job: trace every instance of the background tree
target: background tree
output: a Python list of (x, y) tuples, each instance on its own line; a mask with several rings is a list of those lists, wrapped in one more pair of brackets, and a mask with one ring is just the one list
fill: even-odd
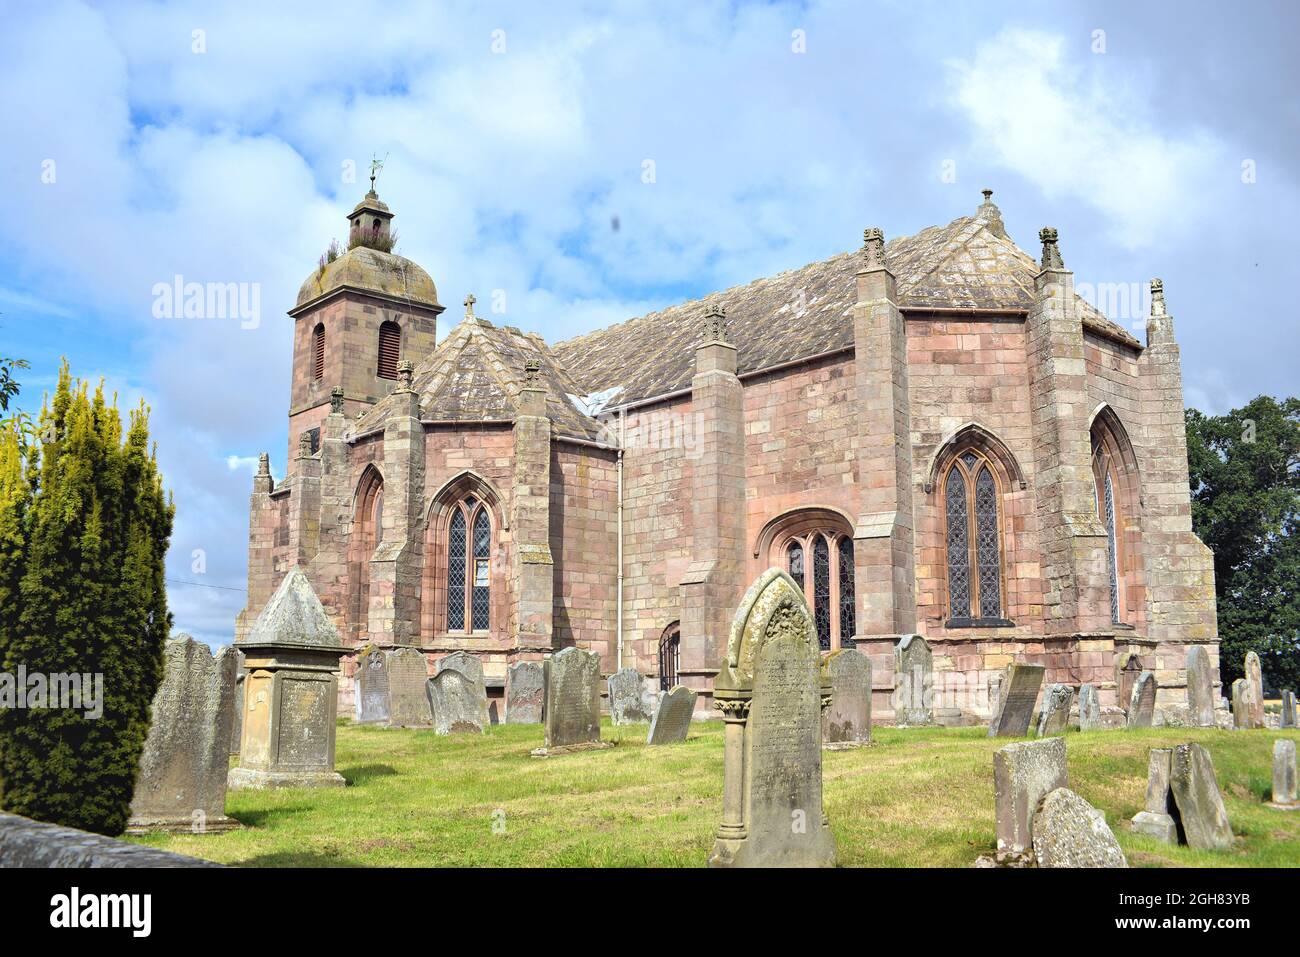
[(1259, 653), (1265, 678), (1273, 689), (1300, 688), (1300, 521), (1300, 399), (1259, 396), (1244, 407), (1220, 416), (1207, 416), (1192, 408), (1185, 411), (1194, 530), (1214, 552), (1222, 679), (1225, 685), (1242, 675), (1244, 654), (1251, 649)]
[(0, 670), (14, 675), (23, 664), (28, 673), (103, 674), (102, 717), (88, 717), (84, 709), (0, 710), (0, 803), (7, 811), (107, 834), (121, 833), (125, 826), (154, 693), (161, 678), (162, 647), (171, 629), (164, 584), (164, 561), (175, 509), (165, 494), (148, 439), (148, 411), (143, 405), (132, 411), (125, 438), (118, 409), (105, 403), (101, 386), (91, 397), (84, 383), (73, 384), (65, 363), (52, 401), (41, 412), (37, 439), (22, 456), (18, 429), (12, 423), (0, 436)]

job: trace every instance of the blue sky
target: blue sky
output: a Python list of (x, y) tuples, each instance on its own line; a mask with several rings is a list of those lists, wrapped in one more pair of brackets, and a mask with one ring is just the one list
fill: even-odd
[[(78, 376), (104, 378), (126, 406), (144, 397), (179, 514), (168, 567), (176, 626), (210, 642), (228, 641), (243, 598), (251, 469), (263, 449), (284, 474), (291, 326), (284, 310), (362, 192), (370, 156), (388, 157), (378, 189), (397, 215), (399, 250), (428, 269), (453, 322), (470, 290), (490, 317), (557, 339), (855, 247), (865, 226), (879, 224), (890, 238), (971, 213), (989, 186), (1013, 238), (1033, 252), (1038, 227), (1054, 224), (1078, 284), (1108, 296), (1161, 275), (1183, 352), (1187, 402), (1221, 412), (1262, 393), (1296, 394), (1295, 258), (1290, 228), (1300, 213), (1300, 79), (1292, 48), (1300, 29), (1300, 6), (1291, 3), (1009, 4), (848, 3), (382, 4), (314, 2), (298, 4), (4, 4), (0, 54), (0, 354), (29, 359), (21, 404), (36, 407), (65, 355)], [(260, 292), (259, 320), (156, 318), (154, 287), (179, 275), (192, 282), (246, 284)]]

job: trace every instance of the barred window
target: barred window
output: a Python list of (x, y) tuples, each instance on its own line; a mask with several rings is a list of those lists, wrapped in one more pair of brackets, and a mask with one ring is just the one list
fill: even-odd
[(491, 573), (492, 529), (487, 507), (471, 495), (455, 506), (448, 527), (447, 596), (447, 631), (454, 632), (489, 630), (491, 617)]
[(854, 569), (853, 543), (849, 537), (840, 537), (838, 546), (839, 582), (840, 647), (853, 647), (856, 628)]
[(313, 381), (319, 381), (323, 379), (325, 370), (325, 330), (323, 324), (318, 324), (315, 328), (313, 334)]
[(968, 450), (958, 456), (949, 467), (944, 484), (945, 544), (949, 614), (955, 622), (1001, 621), (1003, 613), (1002, 588), (1002, 550), (999, 483), (988, 460), (979, 452)]
[(813, 565), (814, 583), (814, 618), (819, 645), (822, 650), (831, 650), (830, 634), (831, 613), (830, 604), (830, 568), (829, 551), (825, 537), (821, 535), (816, 535), (813, 542), (814, 561)]
[(394, 379), (398, 378), (398, 365), (400, 356), (401, 330), (397, 323), (390, 321), (385, 321), (379, 328), (377, 375), (381, 378)]

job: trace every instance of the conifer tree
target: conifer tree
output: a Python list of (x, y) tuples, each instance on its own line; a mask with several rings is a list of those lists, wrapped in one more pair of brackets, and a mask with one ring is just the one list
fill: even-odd
[(148, 413), (143, 404), (131, 413), (125, 442), (117, 406), (105, 403), (101, 384), (92, 397), (84, 383), (73, 384), (65, 362), (53, 399), (42, 411), (37, 442), (22, 462), (13, 428), (0, 441), (0, 671), (16, 676), (21, 665), (30, 674), (102, 675), (102, 714), (96, 716), (87, 708), (0, 708), (0, 806), (26, 816), (107, 834), (120, 834), (126, 825), (141, 750), (148, 730), (151, 701), (161, 678), (162, 649), (171, 627), (164, 586), (164, 562), (175, 508), (165, 495), (148, 438)]

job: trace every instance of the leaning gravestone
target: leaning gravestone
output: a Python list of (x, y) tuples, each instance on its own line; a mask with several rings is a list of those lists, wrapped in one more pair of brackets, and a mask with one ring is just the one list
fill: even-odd
[(997, 848), (997, 861), (1008, 861), (1026, 856), (1032, 848), (1032, 817), (1042, 797), (1053, 790), (1069, 786), (1065, 739), (1060, 736), (1005, 745), (994, 752), (994, 772)]
[(544, 667), (541, 661), (520, 661), (509, 665), (506, 692), (506, 723), (538, 724), (543, 722), (544, 686)]
[(1296, 696), (1294, 692), (1290, 690), (1283, 690), (1281, 697), (1282, 709), (1279, 727), (1284, 728), (1296, 728)]
[(456, 651), (437, 660), (435, 676), (446, 671), (455, 671), (463, 675), (468, 683), (469, 693), (481, 704), (480, 713), (474, 721), (485, 729), (490, 726), (491, 721), (482, 662), (477, 656), (464, 651)]
[(770, 567), (749, 587), (733, 619), (725, 658), (715, 683), (715, 705), (725, 717), (723, 818), (709, 861), (710, 866), (833, 866), (836, 846), (823, 808), (821, 714), (832, 694), (821, 664), (813, 620), (802, 592), (787, 572)]
[(1265, 727), (1264, 714), (1264, 693), (1260, 660), (1258, 654), (1252, 650), (1246, 653), (1244, 665), (1245, 679), (1249, 687), (1250, 694), (1247, 699), (1250, 722), (1249, 727), (1257, 729)]
[(1050, 792), (1042, 798), (1033, 817), (1033, 849), (1038, 867), (1047, 868), (1123, 868), (1129, 865), (1102, 812), (1071, 790), (1062, 786)]
[(1194, 849), (1224, 850), (1231, 847), (1233, 836), (1209, 752), (1200, 744), (1190, 743), (1175, 747), (1171, 763), (1170, 785), (1187, 844)]
[(568, 751), (610, 746), (610, 742), (601, 742), (599, 716), (600, 655), (570, 646), (545, 659), (545, 746), (532, 752), (536, 756), (543, 757)]
[(141, 758), (127, 828), (128, 833), (160, 830), (205, 833), (231, 829), (240, 825), (224, 813), (238, 651), (223, 646), (214, 659), (207, 646), (186, 635), (166, 641), (164, 652), (164, 677), (153, 700), (149, 730)]
[(895, 720), (897, 725), (928, 725), (933, 723), (932, 695), (933, 669), (932, 653), (928, 643), (921, 635), (904, 635), (894, 648), (894, 694), (896, 715)]
[(1208, 653), (1204, 646), (1194, 645), (1187, 649), (1186, 661), (1187, 683), (1187, 701), (1190, 723), (1197, 727), (1211, 727), (1215, 726), (1214, 705), (1214, 679)]
[(829, 749), (851, 748), (871, 742), (872, 673), (870, 658), (853, 648), (842, 648), (828, 655), (824, 665), (832, 687), (831, 705), (823, 712), (823, 746)]
[(1148, 728), (1153, 726), (1157, 688), (1155, 676), (1151, 671), (1143, 671), (1134, 685), (1127, 717), (1127, 728)]
[(488, 722), (486, 692), (482, 683), (454, 668), (448, 668), (425, 680), (426, 693), (435, 733), (441, 735), (456, 733), (484, 733)]
[(1038, 734), (1040, 738), (1063, 733), (1066, 729), (1074, 697), (1073, 687), (1065, 684), (1054, 683), (1048, 686), (1044, 695), (1044, 703), (1038, 726)]
[(1300, 806), (1297, 802), (1297, 763), (1295, 742), (1290, 739), (1275, 740), (1273, 751), (1272, 807), (1290, 810)]
[(988, 737), (1021, 737), (1026, 736), (1035, 711), (1035, 706), (1045, 671), (1044, 666), (1016, 663), (1009, 666), (999, 707), (990, 724)]
[(1080, 731), (1088, 731), (1097, 730), (1102, 727), (1102, 718), (1099, 694), (1094, 684), (1086, 683), (1080, 686), (1079, 697), (1079, 723)]
[(607, 688), (609, 707), (612, 723), (618, 725), (637, 723), (643, 723), (650, 720), (652, 708), (647, 707), (642, 676), (634, 668), (622, 668), (607, 678)]
[(658, 745), (681, 742), (686, 739), (694, 709), (697, 696), (696, 692), (684, 686), (677, 685), (661, 696), (647, 736), (647, 745)]
[(346, 782), (334, 769), (337, 699), (337, 672), (344, 649), (338, 633), (300, 567), (292, 566), (244, 639), (235, 643), (246, 657), (244, 732), (238, 766), (230, 770), (228, 782), (230, 788), (304, 787), (343, 786)]
[(1132, 818), (1131, 827), (1134, 832), (1144, 834), (1166, 843), (1178, 844), (1178, 829), (1174, 814), (1176, 809), (1170, 788), (1172, 749), (1152, 749), (1149, 755), (1148, 780), (1145, 808)]

